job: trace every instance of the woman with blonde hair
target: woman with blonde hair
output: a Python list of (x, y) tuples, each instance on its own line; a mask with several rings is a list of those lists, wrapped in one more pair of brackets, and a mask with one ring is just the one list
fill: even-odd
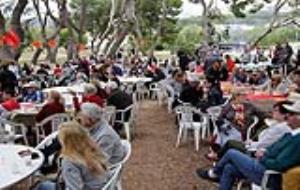
[[(63, 157), (61, 167), (62, 171), (62, 175), (65, 185), (65, 189), (72, 190), (90, 190), (101, 189), (106, 183), (110, 175), (107, 171), (106, 161), (105, 161), (103, 156), (97, 145), (90, 137), (85, 129), (80, 126), (77, 122), (68, 122), (62, 124), (58, 136), (59, 140), (62, 146), (61, 157)], [(55, 183), (46, 181), (39, 185), (38, 190), (54, 190), (56, 186), (55, 187)]]

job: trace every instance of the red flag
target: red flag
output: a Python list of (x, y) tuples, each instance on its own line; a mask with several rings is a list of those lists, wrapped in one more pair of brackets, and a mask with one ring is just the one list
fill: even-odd
[(52, 39), (47, 42), (49, 43), (47, 43), (50, 48), (55, 48), (57, 44), (55, 39)]
[(34, 46), (36, 48), (41, 48), (42, 47), (42, 43), (39, 41), (37, 40), (32, 42), (32, 46)]
[(14, 48), (18, 48), (20, 44), (21, 41), (19, 36), (18, 35), (14, 30), (11, 29), (3, 35), (3, 40), (4, 44), (5, 44)]

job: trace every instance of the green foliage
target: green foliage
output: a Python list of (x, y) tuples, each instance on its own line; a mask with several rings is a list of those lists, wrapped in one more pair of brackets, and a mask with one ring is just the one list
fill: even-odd
[[(268, 46), (276, 44), (277, 42), (281, 43), (285, 41), (300, 41), (300, 29), (292, 28), (282, 28), (274, 31), (264, 38), (264, 39), (259, 43), (264, 46)], [(265, 28), (256, 28), (254, 29), (249, 31), (245, 34), (248, 38), (249, 41), (252, 41), (259, 37), (265, 30)]]
[(190, 25), (192, 26), (187, 26), (182, 29), (179, 33), (176, 40), (176, 44), (175, 48), (178, 50), (179, 49), (183, 50), (189, 53), (192, 53), (197, 45), (199, 45), (203, 39), (202, 27), (195, 25)]
[[(100, 32), (104, 32), (105, 28), (106, 29), (110, 14), (111, 1), (109, 0), (86, 0), (85, 2), (87, 5), (87, 9), (86, 20), (84, 28), (89, 32), (93, 34)], [(79, 25), (80, 15), (81, 0), (71, 0), (70, 6), (72, 10), (72, 16), (73, 20), (77, 26)]]
[[(182, 4), (182, 0), (166, 0), (166, 8), (167, 6), (166, 15), (166, 19), (161, 23), (161, 19), (164, 15), (162, 4), (162, 0), (155, 0), (149, 1), (141, 0), (137, 0), (136, 3), (137, 18), (138, 18), (142, 34), (144, 38), (145, 43), (143, 49), (146, 50), (152, 47), (156, 41), (155, 37), (157, 33), (161, 32), (161, 37), (158, 44), (156, 45), (156, 49), (168, 49), (173, 46), (176, 39), (177, 34), (179, 31), (177, 25), (178, 18), (177, 17), (181, 11), (180, 9)], [(160, 25), (162, 23), (161, 31), (160, 31)]]
[[(70, 33), (68, 29), (66, 27), (64, 30), (63, 28), (60, 32), (60, 46), (66, 46), (67, 44), (68, 38), (69, 40)], [(84, 35), (82, 41), (83, 39), (82, 43), (85, 44), (87, 43), (88, 39), (87, 35)], [(74, 39), (78, 39), (79, 38), (75, 35), (79, 35), (78, 34), (74, 34), (75, 36), (76, 38)], [(78, 41), (75, 43), (79, 43)]]

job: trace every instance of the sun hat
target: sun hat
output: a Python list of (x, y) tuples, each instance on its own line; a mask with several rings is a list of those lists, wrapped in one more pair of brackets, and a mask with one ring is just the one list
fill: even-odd
[(30, 81), (30, 82), (24, 85), (23, 87), (26, 88), (39, 88), (39, 86), (36, 82), (32, 81)]
[(300, 114), (300, 101), (298, 101), (294, 102), (292, 105), (288, 105), (286, 104), (282, 106), (287, 109), (287, 111), (291, 112), (292, 113)]
[(295, 92), (290, 92), (287, 98), (287, 100), (291, 101), (292, 102), (300, 101), (300, 94)]

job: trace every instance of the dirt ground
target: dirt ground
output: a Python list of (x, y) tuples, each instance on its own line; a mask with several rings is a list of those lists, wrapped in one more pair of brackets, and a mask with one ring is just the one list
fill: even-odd
[(213, 190), (218, 189), (216, 185), (200, 179), (195, 174), (195, 169), (200, 167), (205, 168), (209, 167), (209, 163), (205, 159), (203, 155), (207, 152), (207, 146), (201, 143), (199, 152), (195, 151), (191, 135), (189, 139), (186, 143), (182, 143), (179, 148), (175, 148), (175, 146), (177, 131), (175, 123), (175, 116), (171, 114), (168, 114), (166, 107), (162, 107), (158, 106), (157, 102), (146, 100), (141, 105), (139, 109), (137, 123), (135, 131), (136, 135), (132, 143), (133, 148), (131, 157), (125, 168), (122, 184), (124, 190)]

